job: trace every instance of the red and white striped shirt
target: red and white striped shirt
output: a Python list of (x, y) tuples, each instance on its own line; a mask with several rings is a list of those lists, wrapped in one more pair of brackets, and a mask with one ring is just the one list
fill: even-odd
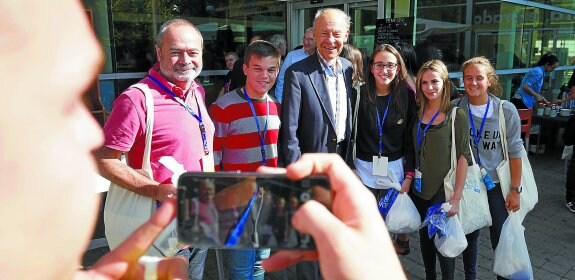
[[(257, 127), (252, 110), (241, 89), (237, 89), (220, 97), (211, 105), (209, 112), (215, 127), (214, 140), (213, 144), (215, 171), (241, 171), (248, 172), (255, 171), (262, 163), (261, 145)], [(267, 130), (265, 134), (264, 145), (266, 160), (266, 166), (278, 167), (278, 155), (277, 144), (280, 125), (280, 104), (273, 97), (269, 96), (262, 100), (251, 99), (256, 113), (260, 128), (260, 136), (263, 137), (267, 118)]]

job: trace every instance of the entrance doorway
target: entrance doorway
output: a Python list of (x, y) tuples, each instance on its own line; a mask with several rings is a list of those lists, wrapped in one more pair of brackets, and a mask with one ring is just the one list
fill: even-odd
[(354, 45), (362, 50), (366, 55), (370, 55), (373, 49), (373, 38), (378, 12), (377, 14), (378, 1), (360, 1), (349, 3), (350, 1), (337, 0), (326, 3), (310, 4), (311, 1), (288, 3), (288, 19), (289, 49), (291, 50), (302, 44), (303, 33), (305, 29), (312, 26), (315, 15), (318, 10), (326, 8), (336, 8), (342, 10), (351, 16), (352, 24), (350, 28), (350, 35), (347, 42)]

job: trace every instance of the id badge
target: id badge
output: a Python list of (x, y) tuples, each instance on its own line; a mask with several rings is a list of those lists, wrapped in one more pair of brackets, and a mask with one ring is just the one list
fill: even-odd
[(386, 157), (373, 156), (372, 163), (373, 163), (372, 168), (372, 175), (381, 176), (387, 176), (388, 174), (388, 158)]
[(482, 179), (488, 191), (489, 190), (494, 189), (495, 185), (493, 181), (489, 175), (484, 168), (481, 168), (480, 170), (482, 175)]
[(202, 166), (203, 172), (214, 172), (214, 162), (213, 153), (210, 152), (208, 155), (204, 155), (202, 158)]
[(421, 192), (422, 177), (422, 173), (417, 169), (415, 169), (414, 186), (417, 192)]

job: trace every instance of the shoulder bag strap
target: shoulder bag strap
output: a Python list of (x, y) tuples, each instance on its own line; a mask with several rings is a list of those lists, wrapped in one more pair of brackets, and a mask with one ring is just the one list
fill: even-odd
[(499, 128), (502, 146), (502, 150), (504, 158), (504, 160), (509, 160), (508, 155), (508, 146), (506, 134), (506, 128), (505, 117), (503, 109), (503, 103), (507, 101), (501, 99), (499, 109)]
[(457, 165), (456, 143), (455, 136), (455, 121), (457, 109), (459, 107), (454, 107), (451, 112), (451, 134), (452, 142), (451, 149), (451, 169), (454, 171)]
[(353, 114), (353, 124), (352, 133), (353, 131), (352, 139), (351, 156), (352, 156), (351, 160), (354, 161), (356, 157), (356, 147), (357, 129), (358, 111), (359, 111), (361, 92), (361, 86), (357, 86), (353, 88), (356, 90), (356, 97), (355, 106)]
[(146, 134), (145, 144), (144, 155), (143, 153), (142, 169), (147, 173), (149, 178), (153, 180), (153, 173), (152, 173), (150, 156), (151, 152), (151, 143), (153, 130), (154, 118), (154, 103), (152, 94), (148, 86), (142, 83), (133, 85), (130, 87), (136, 88), (143, 92), (145, 96), (146, 116), (146, 129), (145, 136)]

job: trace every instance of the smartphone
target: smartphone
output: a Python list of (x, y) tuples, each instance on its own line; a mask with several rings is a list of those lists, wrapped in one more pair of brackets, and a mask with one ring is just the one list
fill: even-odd
[(315, 248), (314, 243), (310, 236), (298, 232), (291, 226), (291, 218), (299, 206), (308, 200), (313, 199), (323, 204), (331, 211), (331, 191), (328, 179), (324, 176), (310, 176), (298, 181), (290, 180), (283, 174), (242, 173), (222, 172), (205, 173), (201, 172), (188, 172), (181, 175), (178, 182), (178, 237), (181, 241), (191, 244), (195, 247), (212, 248), (261, 248), (284, 249), (300, 249), (311, 250)]

